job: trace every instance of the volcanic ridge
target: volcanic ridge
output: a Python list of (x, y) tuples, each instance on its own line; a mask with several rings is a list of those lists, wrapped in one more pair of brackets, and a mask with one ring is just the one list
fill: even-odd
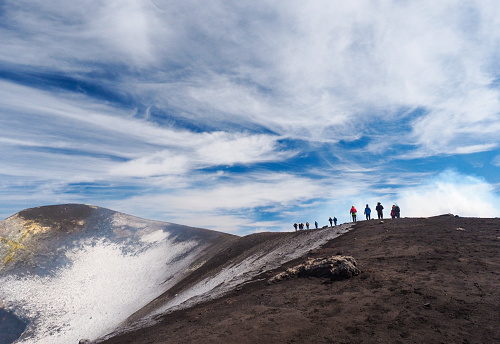
[[(204, 229), (141, 219), (95, 206), (71, 204), (28, 209), (0, 222), (0, 339), (0, 344), (23, 343), (259, 343), (500, 343), (500, 258), (500, 219), (463, 218), (451, 215), (432, 217), (364, 221), (335, 227), (294, 232), (266, 232), (241, 237)], [(20, 334), (19, 320), (25, 324)]]

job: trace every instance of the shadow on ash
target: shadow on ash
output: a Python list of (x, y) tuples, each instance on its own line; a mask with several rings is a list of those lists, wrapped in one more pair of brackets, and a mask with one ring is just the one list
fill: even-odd
[[(0, 310), (4, 316), (0, 320), (0, 344), (34, 343), (41, 344), (96, 343), (124, 332), (153, 324), (164, 314), (221, 296), (267, 271), (273, 270), (320, 247), (328, 241), (350, 230), (350, 225), (341, 225), (334, 228), (294, 232), (265, 232), (241, 237), (205, 229), (143, 219), (91, 205), (67, 204), (26, 209), (0, 222)], [(306, 262), (306, 266), (286, 271), (288, 278), (312, 272), (314, 264), (330, 267), (331, 279), (344, 276), (348, 262), (354, 275), (355, 262), (346, 257), (342, 263), (336, 256), (325, 262)]]

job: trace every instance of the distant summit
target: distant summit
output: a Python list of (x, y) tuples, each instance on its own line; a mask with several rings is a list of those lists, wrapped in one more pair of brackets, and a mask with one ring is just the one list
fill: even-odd
[(92, 205), (76, 204), (64, 204), (36, 207), (23, 210), (0, 223), (0, 258), (1, 262), (0, 271), (15, 265), (25, 264), (37, 254), (52, 253), (62, 241), (81, 239), (85, 237), (103, 237), (114, 240), (122, 241), (128, 238), (137, 238), (141, 235), (154, 230), (161, 230), (168, 231), (168, 235), (175, 242), (186, 240), (196, 240), (201, 242), (208, 243), (224, 238), (235, 237), (228, 234), (200, 228), (196, 228), (163, 222), (147, 220)]

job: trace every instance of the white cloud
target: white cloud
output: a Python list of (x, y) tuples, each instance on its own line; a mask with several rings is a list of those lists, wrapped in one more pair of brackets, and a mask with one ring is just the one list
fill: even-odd
[(418, 217), (433, 216), (450, 213), (462, 216), (479, 217), (496, 217), (500, 216), (500, 211), (498, 207), (500, 203), (500, 197), (495, 192), (495, 188), (490, 184), (479, 178), (465, 175), (451, 171), (447, 171), (440, 174), (426, 183), (418, 187), (403, 189), (398, 193), (397, 201), (401, 208), (403, 216)]
[(64, 70), (89, 70), (83, 65), (79, 65), (74, 61), (101, 62), (120, 62), (140, 66), (146, 66), (157, 62), (157, 47), (161, 41), (162, 46), (169, 46), (168, 41), (172, 31), (167, 22), (158, 17), (158, 10), (148, 1), (135, 0), (117, 1), (112, 0), (106, 1), (96, 0), (72, 4), (59, 0), (51, 0), (35, 4), (22, 0), (12, 4), (6, 4), (3, 8), (7, 16), (10, 31), (0, 32), (3, 59), (15, 63), (49, 67), (58, 67)]
[[(68, 183), (101, 181), (105, 184), (136, 186), (139, 194), (154, 190), (161, 195), (138, 197), (123, 196), (123, 203), (114, 203), (136, 215), (141, 201), (145, 203), (141, 212), (155, 219), (164, 214), (185, 220), (193, 210), (205, 215), (208, 223), (216, 223), (216, 217), (224, 217), (229, 228), (246, 227), (254, 209), (261, 207), (306, 216), (322, 206), (314, 204), (308, 209), (300, 202), (311, 202), (314, 197), (333, 200), (331, 205), (365, 201), (364, 189), (377, 188), (377, 194), (389, 193), (388, 202), (397, 186), (419, 184), (421, 176), (408, 176), (412, 159), (446, 154), (463, 155), (498, 149), (500, 125), (500, 92), (498, 86), (500, 23), (500, 1), (465, 2), (457, 0), (407, 2), (397, 1), (304, 1), (236, 3), (186, 0), (182, 2), (93, 0), (70, 5), (63, 0), (50, 0), (34, 3), (23, 0), (4, 4), (0, 35), (0, 62), (9, 73), (28, 78), (20, 81), (33, 87), (0, 80), (0, 172), (7, 176), (3, 185), (4, 199), (22, 194), (20, 184), (30, 185), (29, 192), (43, 189), (41, 200), (96, 197), (89, 202), (100, 203), (100, 196), (62, 195)], [(312, 150), (364, 138), (367, 146), (313, 152), (335, 163), (299, 163), (277, 166), (288, 159), (305, 157)], [(295, 175), (270, 170), (217, 174), (202, 169), (241, 164), (250, 168), (260, 162), (270, 162), (280, 170), (293, 165)], [(130, 100), (133, 105), (72, 89), (81, 81)], [(454, 183), (442, 183), (443, 192), (435, 194), (424, 188), (424, 195), (447, 201), (446, 193), (455, 194)], [(288, 149), (280, 143), (287, 139), (308, 141)], [(52, 75), (69, 78), (70, 88), (51, 80)], [(417, 188), (405, 192), (403, 199), (418, 199)], [(461, 183), (462, 188), (479, 188), (482, 183)], [(378, 161), (368, 158), (372, 155), (384, 157)], [(428, 166), (421, 174), (435, 171)], [(137, 115), (144, 110), (146, 114), (141, 120)], [(397, 148), (405, 144), (404, 154)], [(157, 115), (165, 120), (154, 122)]]
[(147, 156), (134, 159), (124, 163), (118, 164), (109, 171), (111, 175), (134, 177), (145, 177), (163, 175), (182, 174), (187, 173), (190, 169), (188, 156), (183, 155), (175, 155), (168, 151), (161, 151), (163, 152), (154, 153)]
[[(206, 123), (236, 123), (250, 127), (257, 124), (280, 134), (313, 141), (347, 139), (382, 121), (388, 123), (405, 116), (412, 120), (413, 113), (400, 114), (401, 109), (419, 107), (427, 110), (427, 115), (412, 122), (415, 128), (412, 136), (405, 138), (409, 143), (418, 144), (433, 154), (452, 152), (465, 132), (470, 145), (485, 144), (476, 135), (487, 133), (490, 140), (498, 130), (499, 92), (490, 86), (494, 76), (491, 69), (497, 58), (496, 42), (500, 36), (500, 32), (495, 25), (500, 9), (494, 2), (461, 5), (455, 0), (438, 2), (409, 3), (388, 1), (380, 3), (366, 1), (354, 4), (323, 2), (287, 2), (286, 7), (279, 3), (261, 3), (243, 8), (250, 13), (243, 16), (241, 7), (221, 6), (216, 2), (210, 2), (208, 12), (218, 14), (217, 20), (196, 9), (191, 14), (204, 19), (188, 25), (189, 16), (176, 18), (182, 33), (191, 32), (188, 41), (191, 45), (193, 75), (180, 81), (160, 80), (150, 83), (136, 84), (138, 92), (160, 105), (166, 102), (186, 111), (185, 116)], [(195, 33), (203, 33), (205, 38), (220, 45), (219, 51), (198, 43)], [(243, 27), (237, 25), (237, 16), (253, 18)], [(263, 21), (261, 17), (254, 18), (255, 13), (274, 15), (270, 21)], [(217, 58), (221, 63), (207, 66), (206, 62)], [(227, 39), (227, 31), (241, 39)]]
[(134, 60), (133, 62), (140, 64), (150, 62), (154, 56), (153, 48), (155, 44), (152, 40), (152, 34), (154, 29), (158, 29), (158, 21), (153, 11), (147, 11), (147, 2), (135, 0), (127, 0), (123, 1), (105, 1), (94, 16), (90, 17), (89, 29), (89, 33), (92, 33), (91, 37), (100, 37), (103, 41), (103, 46), (111, 47), (127, 56), (131, 56)]
[(221, 165), (232, 165), (236, 163), (246, 164), (264, 161), (275, 161), (292, 156), (294, 152), (279, 152), (279, 147), (276, 141), (277, 137), (269, 135), (229, 135), (225, 133), (220, 132), (209, 135), (212, 142), (209, 142), (198, 149), (198, 160), (202, 161), (206, 164)]
[(469, 154), (481, 152), (488, 151), (492, 150), (498, 147), (498, 143), (491, 143), (493, 144), (488, 144), (474, 145), (470, 146), (458, 147), (455, 149), (455, 153), (458, 154)]
[[(468, 90), (468, 93), (460, 94), (460, 98), (445, 99), (442, 104), (436, 104), (429, 114), (414, 121), (414, 133), (417, 138), (417, 142), (422, 146), (424, 150), (432, 154), (449, 153), (463, 154), (468, 152), (490, 150), (498, 145), (498, 132), (500, 128), (500, 120), (498, 115), (500, 111), (500, 91), (484, 88), (476, 90)], [(462, 148), (464, 144), (476, 148), (472, 149)]]
[[(124, 163), (108, 162), (110, 175), (143, 177), (167, 174), (182, 174), (194, 169), (220, 165), (247, 164), (268, 161), (278, 161), (293, 156), (293, 152), (282, 151), (277, 141), (279, 137), (275, 135), (219, 132), (203, 133), (196, 133), (186, 130), (162, 127), (131, 116), (123, 116), (115, 109), (95, 102), (84, 97), (71, 97), (63, 94), (55, 95), (6, 82), (0, 82), (0, 90), (5, 96), (0, 102), (0, 110), (18, 114), (18, 118), (13, 120), (6, 117), (0, 119), (9, 128), (0, 139), (1, 143), (23, 150), (27, 147), (55, 148), (68, 150), (83, 151), (89, 154), (107, 154), (132, 160)], [(71, 160), (71, 156), (48, 154), (32, 155), (35, 163), (38, 159), (46, 167), (58, 159)], [(32, 100), (27, 103), (19, 98), (27, 96)], [(97, 164), (87, 164), (88, 169)], [(60, 169), (61, 173), (69, 169)], [(73, 163), (81, 165), (81, 161)]]
[(291, 156), (294, 153), (280, 152), (277, 143), (277, 137), (268, 135), (229, 134), (221, 132), (197, 135), (190, 133), (197, 145), (189, 144), (181, 145), (173, 144), (171, 150), (164, 150), (117, 165), (110, 173), (119, 175), (145, 177), (158, 175), (179, 174), (187, 173), (193, 170), (222, 165), (247, 164), (269, 161), (278, 161)]
[[(251, 5), (228, 4), (217, 1), (186, 1), (181, 4), (137, 1), (95, 1), (75, 6), (53, 0), (36, 6), (7, 6), (6, 10), (18, 29), (34, 36), (33, 42), (27, 43), (22, 36), (6, 37), (2, 57), (7, 60), (12, 48), (30, 49), (30, 54), (14, 49), (18, 60), (34, 65), (40, 63), (53, 67), (63, 62), (66, 68), (77, 70), (85, 68), (85, 62), (113, 63), (122, 60), (143, 66), (139, 74), (124, 75), (115, 83), (118, 89), (135, 92), (155, 106), (162, 108), (167, 104), (174, 106), (182, 115), (202, 123), (216, 123), (220, 126), (235, 123), (251, 128), (261, 126), (280, 134), (312, 140), (336, 140), (351, 136), (382, 120), (389, 122), (398, 116), (401, 108), (418, 106), (428, 111), (425, 117), (414, 122), (414, 137), (407, 138), (432, 152), (453, 151), (462, 128), (467, 127), (468, 145), (485, 144), (474, 136), (478, 133), (490, 132), (490, 139), (498, 129), (499, 93), (491, 87), (498, 55), (496, 43), (500, 37), (500, 6), (494, 1), (464, 4), (458, 0), (426, 1), (415, 3), (395, 1), (346, 3), (323, 1), (307, 3), (295, 0), (286, 3), (258, 2)], [(179, 79), (173, 66), (186, 70)]]
[[(254, 221), (256, 216), (255, 212), (258, 207), (264, 212), (282, 212), (291, 207), (307, 207), (308, 202), (331, 194), (331, 188), (326, 188), (323, 181), (300, 177), (284, 173), (254, 173), (239, 177), (234, 176), (227, 181), (217, 180), (207, 185), (197, 188), (188, 188), (178, 189), (168, 193), (152, 194), (133, 197), (125, 200), (110, 201), (106, 206), (125, 212), (131, 212), (147, 217), (156, 214), (155, 218), (195, 226), (205, 227), (242, 234), (247, 226), (255, 229)], [(280, 228), (279, 223), (274, 223), (274, 229)], [(287, 224), (282, 224), (281, 228), (288, 228)]]
[(328, 194), (328, 190), (323, 189), (321, 182), (284, 173), (269, 173), (267, 174), (252, 174), (239, 178), (235, 177), (230, 181), (225, 183), (220, 181), (215, 185), (197, 189), (178, 190), (179, 192), (171, 195), (151, 196), (153, 199), (157, 197), (157, 201), (149, 201), (148, 204), (157, 204), (163, 209), (175, 210), (179, 212), (188, 212), (194, 209), (201, 212), (206, 212), (226, 210), (241, 210), (259, 207), (269, 207), (275, 204), (279, 204), (283, 206), (305, 201)]

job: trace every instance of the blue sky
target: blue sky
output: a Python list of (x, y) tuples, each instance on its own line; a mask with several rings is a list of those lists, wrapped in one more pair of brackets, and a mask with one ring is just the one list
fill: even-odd
[(58, 203), (89, 203), (142, 217), (244, 234), (265, 230), (290, 230), (294, 221), (327, 223), (329, 215), (348, 222), (350, 206), (354, 204), (361, 213), (365, 204), (380, 201), (388, 208), (397, 201), (404, 216), (430, 216), (449, 212), (465, 216), (495, 217), (500, 215), (499, 173), (500, 161), (500, 3), (496, 1), (308, 1), (253, 1), (249, 4), (223, 1), (93, 0), (75, 3), (60, 0), (30, 1), (0, 1), (0, 215), (2, 219), (25, 208)]

